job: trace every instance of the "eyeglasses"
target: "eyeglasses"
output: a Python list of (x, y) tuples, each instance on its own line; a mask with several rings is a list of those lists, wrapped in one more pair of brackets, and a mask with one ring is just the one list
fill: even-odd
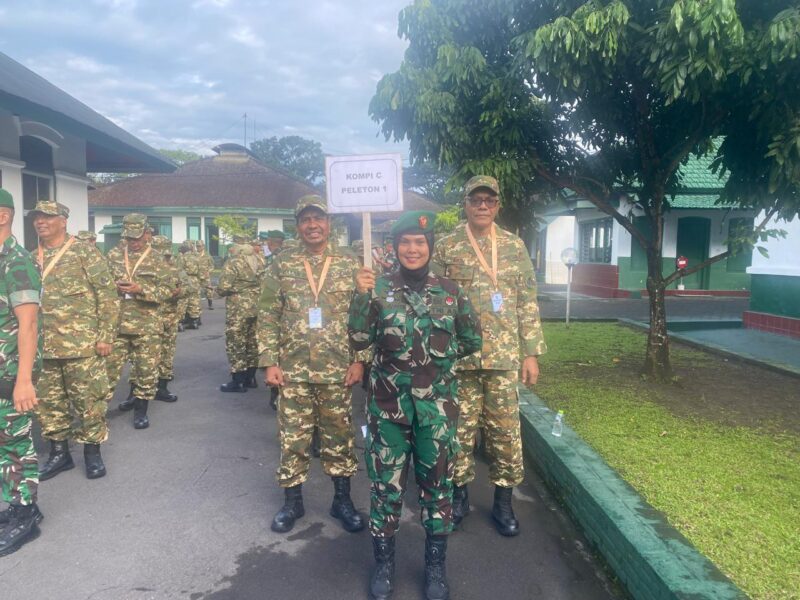
[(485, 204), (487, 208), (493, 208), (497, 206), (499, 202), (499, 198), (490, 196), (488, 197), (476, 197), (468, 196), (467, 199), (468, 204), (473, 208), (477, 208), (481, 206), (481, 204)]

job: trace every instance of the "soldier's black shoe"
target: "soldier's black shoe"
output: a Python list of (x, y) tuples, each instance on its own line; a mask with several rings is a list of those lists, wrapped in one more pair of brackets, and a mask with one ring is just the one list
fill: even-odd
[(382, 538), (372, 537), (374, 557), (376, 562), (376, 566), (370, 579), (369, 592), (371, 600), (389, 600), (393, 592), (393, 583), (395, 571), (395, 536), (387, 538)]
[(120, 402), (118, 406), (120, 411), (128, 411), (134, 409), (134, 386), (135, 385), (131, 384), (129, 394), (126, 399)]
[(195, 327), (196, 329), (203, 325), (200, 317), (199, 317), (195, 319), (194, 320), (196, 327)]
[(520, 531), (519, 523), (515, 516), (512, 506), (512, 498), (513, 488), (508, 488), (495, 486), (494, 497), (494, 502), (491, 514), (497, 530), (501, 535), (509, 537), (518, 535)]
[(48, 459), (45, 463), (39, 470), (39, 480), (42, 481), (50, 479), (59, 473), (74, 468), (74, 463), (69, 451), (68, 440), (56, 441), (50, 440), (50, 451)]
[(352, 533), (362, 530), (365, 526), (365, 522), (363, 517), (354, 507), (350, 494), (350, 477), (338, 476), (340, 477), (332, 477), (335, 493), (330, 511), (330, 515), (335, 518), (339, 519), (342, 525), (345, 530)]
[(295, 486), (285, 488), (285, 503), (274, 517), (272, 521), (271, 528), (274, 532), (284, 533), (290, 531), (293, 527), (297, 519), (305, 515), (302, 496), (302, 483)]
[(207, 303), (209, 311), (210, 310), (214, 310), (213, 303), (211, 298), (207, 298)]
[(446, 560), (447, 540), (447, 535), (432, 535), (428, 532), (426, 536), (425, 557), (425, 594), (426, 600), (449, 600), (449, 586), (447, 581), (445, 564)]
[(24, 506), (12, 503), (8, 510), (8, 520), (5, 526), (0, 532), (0, 556), (4, 556), (14, 552), (27, 542), (38, 537), (40, 531), (37, 525), (43, 518), (36, 504)]
[(257, 367), (251, 367), (246, 370), (246, 386), (251, 389), (258, 388), (256, 377)]
[(236, 392), (240, 393), (247, 392), (246, 379), (246, 371), (236, 372), (231, 374), (232, 379), (231, 381), (220, 386), (220, 391), (225, 392)]
[(84, 444), (84, 456), (86, 473), (87, 479), (93, 479), (100, 478), (106, 475), (106, 469), (101, 454), (99, 444)]
[(270, 387), (270, 400), (269, 405), (273, 410), (277, 410), (277, 401), (279, 394), (279, 388), (275, 387)]
[(155, 400), (167, 402), (174, 402), (178, 400), (178, 396), (171, 393), (168, 389), (168, 380), (162, 378), (158, 380), (158, 386), (157, 391), (155, 396)]
[(134, 416), (133, 423), (135, 429), (144, 429), (149, 427), (149, 419), (147, 415), (148, 406), (149, 402), (144, 399), (136, 397), (134, 400)]
[[(9, 523), (14, 513), (14, 510), (11, 505), (5, 510), (0, 511), (0, 526), (4, 526)], [(38, 524), (44, 519), (43, 515), (36, 504), (32, 504), (33, 509), (32, 510), (35, 522)]]
[(454, 485), (453, 490), (452, 513), (453, 522), (455, 526), (459, 526), (465, 516), (469, 515), (470, 509), (467, 486), (466, 484), (462, 486)]
[(310, 450), (312, 457), (316, 458), (320, 458), (320, 442), (319, 429), (316, 425), (313, 430), (311, 443)]
[(199, 319), (189, 318), (186, 320), (185, 327), (187, 329), (198, 329), (199, 325), (198, 324)]

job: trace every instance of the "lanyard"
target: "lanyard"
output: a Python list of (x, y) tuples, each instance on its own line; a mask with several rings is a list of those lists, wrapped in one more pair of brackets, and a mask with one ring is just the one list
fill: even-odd
[(499, 287), (498, 282), (498, 259), (496, 233), (494, 224), (492, 224), (490, 235), (492, 255), (492, 266), (490, 270), (487, 262), (472, 233), (468, 224), (465, 226), (468, 239), (482, 268), (490, 278), (496, 291)]
[(124, 250), (124, 264), (128, 279), (129, 282), (133, 282), (136, 271), (144, 260), (149, 254), (151, 250), (151, 246), (148, 246), (137, 261), (132, 270), (131, 271), (128, 252), (127, 246)]
[(329, 255), (325, 261), (318, 284), (314, 278), (310, 263), (304, 258), (304, 264), (309, 285), (315, 300), (315, 308), (318, 304), (319, 296), (325, 281), (332, 259)]
[(38, 259), (39, 265), (43, 268), (42, 275), (42, 282), (43, 282), (75, 240), (75, 237), (70, 237), (46, 267), (44, 267), (44, 254), (43, 247), (39, 244), (38, 251)]

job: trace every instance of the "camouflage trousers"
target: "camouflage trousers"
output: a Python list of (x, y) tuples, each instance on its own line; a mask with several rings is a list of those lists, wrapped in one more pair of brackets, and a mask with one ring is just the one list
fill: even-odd
[(524, 473), (517, 388), (518, 372), (497, 370), (467, 370), (458, 372), (459, 423), (457, 436), (460, 447), (455, 463), (454, 483), (461, 486), (475, 479), (474, 460), (474, 450), (478, 426), (483, 428), (487, 456), (489, 463), (489, 478), (493, 484), (502, 487), (515, 487), (523, 481)]
[(158, 378), (163, 379), (172, 380), (174, 376), (174, 359), (176, 351), (178, 328), (178, 314), (177, 313), (168, 313), (164, 315), (163, 328), (161, 335), (161, 340), (160, 355), (158, 367)]
[[(99, 444), (105, 442), (108, 436), (108, 429), (106, 420), (108, 383), (105, 361), (102, 357), (95, 355), (90, 357), (69, 359), (45, 359), (40, 377), (37, 384), (37, 394), (40, 400), (36, 413), (42, 428), (42, 436), (50, 440), (63, 441), (72, 438), (78, 443), (91, 444)], [(72, 425), (77, 418), (77, 426)]]
[(29, 505), (36, 502), (39, 481), (38, 470), (38, 461), (32, 440), (32, 418), (30, 413), (20, 413), (15, 410), (12, 399), (0, 398), (0, 477), (2, 481), (2, 497), (5, 502), (24, 505)]
[(187, 305), (185, 314), (188, 314), (189, 318), (198, 319), (201, 317), (201, 301), (200, 290), (193, 292), (189, 293), (187, 300)]
[(456, 425), (445, 421), (429, 425), (420, 425), (415, 417), (411, 425), (398, 424), (369, 414), (368, 419), (368, 437), (365, 451), (367, 470), (371, 483), (370, 533), (375, 537), (392, 537), (399, 528), (404, 493), (406, 488), (409, 465), (413, 456), (415, 477), (419, 490), (422, 526), (432, 535), (446, 535), (452, 531), (453, 462), (456, 446)]
[(189, 301), (190, 300), (186, 297), (179, 299), (177, 307), (178, 316), (179, 320), (183, 320), (187, 313)]
[(158, 332), (141, 335), (119, 334), (115, 340), (112, 353), (106, 359), (106, 365), (109, 383), (109, 393), (106, 401), (110, 401), (122, 373), (122, 369), (125, 362), (131, 362), (130, 380), (133, 386), (134, 396), (147, 400), (152, 400), (156, 394), (158, 375), (158, 363), (160, 356), (161, 344)]
[(350, 397), (350, 390), (342, 384), (289, 383), (282, 387), (278, 403), (279, 442), (281, 454), (277, 477), (280, 487), (291, 487), (307, 481), (310, 464), (310, 447), (315, 424), (319, 429), (321, 462), (325, 473), (330, 476), (352, 477), (357, 471), (357, 463)]
[(226, 344), (226, 351), (231, 373), (240, 372), (258, 365), (258, 351), (256, 331), (257, 317), (253, 315), (243, 314), (241, 312), (228, 309), (226, 313), (226, 328), (225, 332)]

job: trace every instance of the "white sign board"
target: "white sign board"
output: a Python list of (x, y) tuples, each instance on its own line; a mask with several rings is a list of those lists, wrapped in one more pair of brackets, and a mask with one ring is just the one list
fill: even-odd
[(381, 154), (377, 155), (361, 155), (330, 157), (325, 158), (328, 210), (329, 214), (383, 212), (403, 211), (402, 158), (400, 154)]

